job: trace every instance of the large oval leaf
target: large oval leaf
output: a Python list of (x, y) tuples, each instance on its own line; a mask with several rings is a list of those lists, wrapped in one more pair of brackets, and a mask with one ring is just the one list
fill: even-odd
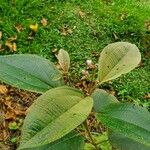
[(62, 77), (60, 73), (54, 65), (48, 60), (43, 58), (36, 55), (24, 54), (15, 54), (17, 55), (12, 55), (0, 56), (0, 80), (6, 83), (16, 87), (30, 91), (41, 93), (42, 93), (54, 87), (57, 87), (63, 85), (63, 81)]
[(94, 103), (94, 109), (96, 112), (100, 112), (104, 109), (106, 109), (104, 108), (111, 104), (119, 102), (116, 98), (116, 97), (108, 93), (104, 90), (100, 89), (96, 89), (93, 93), (92, 96)]
[(150, 146), (150, 113), (145, 109), (141, 107), (133, 105), (128, 104), (124, 104), (118, 103), (119, 104), (114, 104), (110, 105), (97, 115), (98, 119), (103, 123), (109, 128), (115, 132), (116, 132), (130, 138), (131, 139), (147, 146)]
[(150, 146), (148, 146), (146, 145), (133, 140), (134, 139), (130, 139), (130, 137), (126, 137), (123, 135), (113, 132), (112, 131), (109, 135), (109, 140), (115, 149), (120, 150), (150, 150)]
[(82, 136), (73, 131), (71, 132), (60, 139), (59, 139), (54, 142), (38, 147), (34, 148), (24, 149), (25, 150), (36, 150), (34, 149), (39, 150), (82, 150), (85, 144), (84, 139)]
[(117, 43), (110, 44), (104, 48), (102, 52), (99, 60), (99, 68), (98, 66), (99, 71), (98, 76), (98, 80), (102, 83), (116, 78), (123, 74), (130, 72), (133, 69), (138, 65), (141, 59), (141, 55), (139, 51), (139, 50), (136, 45), (126, 42), (115, 42)]
[(21, 140), (20, 149), (29, 148), (31, 148), (47, 144), (53, 142), (58, 139), (62, 137), (68, 133), (82, 123), (87, 117), (91, 110), (93, 105), (93, 101), (91, 97), (88, 97), (84, 98), (84, 95), (79, 91), (73, 88), (71, 88), (64, 86), (66, 87), (60, 87), (52, 89), (48, 91), (38, 98), (35, 102), (30, 108), (29, 110), (30, 110), (25, 119), (24, 124), (22, 130), (22, 136)]

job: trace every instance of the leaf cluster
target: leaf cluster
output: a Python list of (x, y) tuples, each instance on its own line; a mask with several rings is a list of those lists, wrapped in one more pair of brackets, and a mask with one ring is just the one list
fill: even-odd
[[(97, 79), (93, 81), (94, 84), (91, 88), (89, 96), (85, 95), (82, 91), (73, 87), (66, 86), (63, 79), (63, 75), (68, 75), (70, 64), (70, 58), (68, 53), (64, 50), (60, 50), (57, 56), (59, 65), (60, 65), (62, 73), (50, 61), (35, 55), (24, 54), (0, 56), (0, 80), (6, 83), (24, 90), (40, 93), (42, 94), (30, 107), (22, 128), (22, 132), (20, 144), (18, 148), (20, 150), (28, 149), (29, 150), (35, 149), (40, 150), (71, 150), (69, 149), (78, 150), (85, 149), (85, 138), (88, 139), (93, 148), (97, 150), (102, 149), (102, 143), (97, 143), (89, 129), (89, 125), (87, 124), (88, 116), (92, 113), (96, 114), (95, 117), (100, 122), (107, 128), (108, 134), (108, 139), (114, 148), (124, 150), (129, 149), (148, 150), (150, 147), (150, 115), (148, 111), (142, 107), (126, 103), (120, 103), (115, 97), (103, 90), (98, 88), (100, 84), (117, 78), (123, 74), (130, 72), (133, 69), (140, 63), (141, 55), (136, 45), (126, 42), (116, 42), (105, 47), (101, 53), (98, 64), (98, 74)], [(79, 126), (87, 133), (88, 137), (84, 135)], [(92, 67), (89, 60), (88, 65)]]

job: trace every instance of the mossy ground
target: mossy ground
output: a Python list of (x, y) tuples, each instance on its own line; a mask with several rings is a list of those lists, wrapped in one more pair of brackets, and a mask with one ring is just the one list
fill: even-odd
[[(142, 62), (145, 65), (136, 69), (130, 73), (112, 82), (112, 85), (117, 92), (118, 98), (123, 101), (131, 101), (148, 107), (149, 105), (148, 101), (143, 97), (149, 92), (150, 82), (150, 63), (149, 59), (150, 43), (150, 32), (146, 23), (146, 22), (150, 21), (150, 0), (114, 0), (110, 1), (102, 0), (34, 0), (0, 0), (0, 31), (2, 31), (3, 35), (1, 42), (4, 48), (4, 51), (0, 52), (1, 55), (13, 53), (4, 46), (7, 39), (12, 36), (17, 35), (17, 52), (14, 53), (26, 53), (37, 54), (52, 60), (52, 61), (56, 61), (52, 51), (54, 49), (60, 49), (62, 48), (69, 52), (72, 64), (71, 73), (76, 75), (76, 77), (81, 76), (81, 70), (84, 69), (86, 59), (92, 59), (95, 63), (98, 58), (93, 57), (92, 53), (99, 54), (105, 45), (117, 41), (128, 41), (137, 45), (142, 53)], [(30, 31), (29, 26), (34, 23), (38, 23), (39, 27), (33, 39), (28, 39)], [(22, 32), (18, 33), (15, 28), (15, 24), (20, 24), (24, 29)], [(47, 26), (42, 26), (41, 21), (42, 17), (46, 18), (48, 22)], [(67, 32), (65, 36), (63, 32)]]

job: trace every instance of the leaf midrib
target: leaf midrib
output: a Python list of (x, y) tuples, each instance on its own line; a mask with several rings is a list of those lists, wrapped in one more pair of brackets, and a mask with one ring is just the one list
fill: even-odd
[[(40, 134), (47, 126), (53, 122), (55, 122), (55, 120), (59, 120), (57, 119), (64, 115), (65, 112), (66, 114), (69, 110), (70, 112), (70, 110), (71, 109), (80, 103), (80, 101), (84, 100), (84, 98), (80, 98), (81, 100), (77, 103), (75, 104), (71, 107), (69, 107), (71, 108), (67, 110), (63, 112), (63, 115), (62, 113), (58, 116), (52, 121), (46, 125), (46, 127), (45, 127), (34, 135), (31, 139), (30, 137), (30, 140), (29, 140), (24, 144), (22, 145), (25, 145), (30, 141), (33, 139), (34, 139), (34, 137), (38, 134)], [(25, 146), (21, 146), (23, 147)]]
[[(107, 75), (108, 77), (110, 73), (111, 75), (112, 70), (117, 66), (117, 64), (120, 64), (118, 63), (114, 65), (110, 72), (104, 77), (101, 79), (101, 83), (105, 81), (106, 80), (107, 82), (106, 78), (107, 80)], [(123, 57), (120, 58), (118, 62), (121, 62), (119, 61), (121, 60), (128, 54), (129, 50), (128, 49), (127, 53), (124, 54)], [(125, 47), (124, 47), (125, 49), (127, 48)], [(99, 68), (99, 70), (100, 70), (100, 69)]]

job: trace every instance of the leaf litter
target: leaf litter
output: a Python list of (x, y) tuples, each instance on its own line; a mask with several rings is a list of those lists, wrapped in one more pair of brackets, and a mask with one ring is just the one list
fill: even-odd
[(17, 46), (15, 41), (17, 40), (17, 36), (16, 35), (12, 37), (11, 37), (6, 40), (5, 44), (9, 49), (10, 51), (15, 52), (17, 51)]
[(36, 98), (37, 98), (38, 94), (27, 92), (13, 88), (10, 86), (0, 83), (0, 149), (3, 150), (15, 150), (17, 147), (19, 143), (20, 133), (20, 128), (22, 124), (28, 108), (33, 102)]

